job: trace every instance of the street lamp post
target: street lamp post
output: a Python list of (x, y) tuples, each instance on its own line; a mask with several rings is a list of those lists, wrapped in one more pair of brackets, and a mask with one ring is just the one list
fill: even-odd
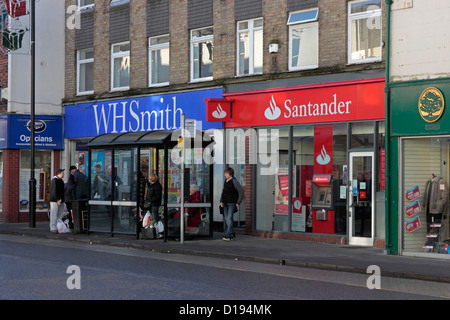
[(30, 138), (31, 150), (31, 176), (29, 182), (29, 228), (36, 228), (36, 190), (35, 167), (35, 0), (30, 0), (31, 14), (31, 71), (31, 115), (30, 128), (31, 134)]

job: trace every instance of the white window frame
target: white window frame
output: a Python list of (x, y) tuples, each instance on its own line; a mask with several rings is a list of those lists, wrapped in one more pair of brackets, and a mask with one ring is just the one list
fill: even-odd
[(190, 74), (191, 74), (190, 78), (190, 82), (195, 82), (208, 81), (213, 80), (213, 76), (206, 77), (200, 78), (194, 78), (194, 65), (195, 67), (194, 60), (194, 45), (197, 44), (205, 42), (213, 42), (214, 36), (213, 38), (213, 34), (210, 35), (193, 38), (193, 32), (205, 29), (213, 29), (212, 25), (211, 27), (206, 27), (202, 28), (194, 29), (190, 31)]
[[(355, 13), (351, 13), (351, 5), (357, 3), (368, 1), (369, 0), (359, 0), (355, 1), (349, 1), (348, 4), (348, 60), (348, 64), (355, 64), (377, 62), (382, 61), (382, 5), (382, 1), (380, 0), (379, 5), (380, 3), (380, 9), (365, 11), (367, 12)], [(365, 19), (367, 18), (380, 19), (380, 48), (381, 48), (379, 57), (366, 58), (360, 59), (352, 59), (352, 22), (356, 20)]]
[[(236, 74), (239, 78), (239, 76), (245, 76), (258, 74), (262, 74), (263, 70), (261, 72), (254, 72), (254, 35), (255, 31), (263, 30), (264, 24), (263, 17), (258, 18), (247, 20), (242, 20), (237, 22), (237, 37), (236, 41), (237, 49), (237, 55)], [(242, 73), (242, 74), (239, 73), (240, 57), (239, 47), (240, 35), (242, 33), (248, 33), (249, 37), (249, 74)], [(239, 24), (248, 22), (248, 29), (239, 29)], [(259, 27), (254, 27), (254, 22), (258, 20), (262, 20), (262, 25)], [(261, 50), (262, 50), (261, 54), (264, 55), (264, 49), (262, 46)]]
[(94, 3), (87, 5), (81, 5), (81, 1), (83, 0), (77, 0), (78, 10), (80, 11), (88, 9), (93, 8), (95, 4)]
[[(289, 15), (287, 25), (289, 25), (289, 71), (293, 71), (306, 70), (318, 68), (319, 54), (319, 48), (318, 25), (318, 16), (319, 8), (310, 9), (292, 12)], [(311, 28), (312, 27), (317, 27), (317, 40), (316, 38), (317, 46), (317, 50), (316, 54), (317, 58), (317, 63), (310, 65), (304, 65), (297, 67), (292, 65), (293, 53), (293, 31), (298, 29), (298, 30)], [(309, 12), (314, 13), (315, 10), (315, 17), (308, 19), (301, 20), (297, 21), (292, 21), (292, 17), (296, 14)]]
[[(149, 87), (165, 86), (169, 85), (169, 82), (153, 83), (152, 82), (152, 53), (153, 51), (157, 51), (165, 49), (170, 49), (170, 44), (169, 40), (166, 42), (160, 44), (152, 45), (151, 42), (152, 39), (167, 37), (169, 37), (169, 34), (164, 34), (166, 35), (161, 35), (153, 37), (148, 38), (148, 52), (149, 50), (148, 58), (149, 72), (148, 79)], [(169, 54), (169, 58), (170, 60), (170, 56)]]
[(92, 49), (93, 51), (93, 48), (87, 48), (89, 49), (85, 49), (79, 50), (77, 52), (77, 95), (82, 95), (93, 94), (94, 92), (94, 90), (86, 91), (80, 91), (80, 77), (81, 71), (80, 73), (81, 65), (90, 63), (94, 63), (94, 58), (82, 59), (80, 59), (81, 52), (84, 51)]
[[(127, 57), (130, 59), (130, 50), (126, 51), (122, 51), (118, 53), (114, 53), (114, 47), (126, 44), (130, 45), (130, 41), (125, 41), (127, 42), (123, 42), (111, 44), (111, 73), (111, 91), (123, 91), (128, 90), (131, 88), (129, 86), (115, 87), (114, 86), (114, 60), (118, 58), (122, 58)], [(131, 73), (129, 75), (131, 78)]]

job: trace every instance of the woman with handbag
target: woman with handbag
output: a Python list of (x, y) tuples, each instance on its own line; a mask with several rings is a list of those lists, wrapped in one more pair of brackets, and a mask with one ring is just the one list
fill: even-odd
[(143, 206), (145, 210), (149, 210), (151, 218), (151, 223), (152, 221), (151, 227), (156, 225), (160, 220), (159, 213), (159, 207), (161, 206), (162, 198), (162, 186), (158, 179), (157, 175), (152, 173), (149, 177), (149, 181), (144, 202)]
[(231, 167), (224, 170), (225, 180), (223, 190), (220, 199), (220, 207), (223, 208), (224, 213), (224, 219), (227, 225), (226, 235), (223, 238), (224, 241), (229, 241), (234, 239), (235, 235), (233, 226), (234, 222), (233, 216), (242, 201), (244, 197), (244, 190), (240, 184), (234, 176), (234, 171)]

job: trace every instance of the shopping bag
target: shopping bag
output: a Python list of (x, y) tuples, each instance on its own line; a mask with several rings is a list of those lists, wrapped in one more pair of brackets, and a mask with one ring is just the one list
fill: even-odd
[(70, 229), (66, 223), (65, 223), (60, 219), (58, 219), (57, 224), (58, 233), (69, 233), (70, 231)]
[(146, 229), (150, 227), (151, 221), (151, 216), (149, 211), (148, 210), (143, 219), (142, 225), (144, 229)]
[(158, 221), (155, 226), (155, 229), (157, 233), (163, 233), (164, 231), (164, 223), (163, 225), (162, 221)]

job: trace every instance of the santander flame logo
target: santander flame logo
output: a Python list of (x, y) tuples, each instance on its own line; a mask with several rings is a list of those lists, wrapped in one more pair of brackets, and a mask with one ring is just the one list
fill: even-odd
[(321, 151), (321, 153), (317, 156), (316, 161), (321, 165), (327, 165), (331, 160), (330, 156), (327, 153), (324, 145), (323, 144)]
[(270, 102), (270, 107), (267, 108), (264, 113), (265, 117), (269, 120), (274, 120), (278, 119), (281, 114), (281, 109), (277, 107), (277, 106), (274, 98), (272, 94), (272, 98)]
[(226, 117), (227, 115), (226, 111), (224, 111), (220, 104), (221, 103), (219, 103), (216, 109), (212, 114), (213, 117), (217, 119), (221, 119)]

